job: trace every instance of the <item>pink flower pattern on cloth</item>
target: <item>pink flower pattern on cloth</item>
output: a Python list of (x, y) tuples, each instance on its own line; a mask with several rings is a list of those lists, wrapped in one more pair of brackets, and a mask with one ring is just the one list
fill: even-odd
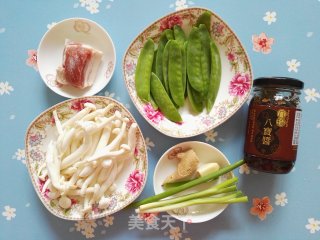
[(130, 174), (126, 182), (125, 187), (129, 192), (133, 194), (140, 190), (143, 184), (144, 180), (144, 173), (141, 172), (137, 169)]
[(271, 51), (272, 50), (271, 47), (272, 46), (274, 42), (274, 38), (268, 38), (266, 34), (264, 33), (259, 34), (261, 35), (254, 35), (252, 36), (253, 48), (254, 51), (263, 53), (264, 54), (269, 54)]
[(32, 67), (37, 71), (38, 71), (37, 62), (37, 51), (33, 49), (29, 49), (31, 50), (28, 50), (28, 58), (26, 60), (26, 64), (31, 67)]
[(248, 74), (245, 74), (237, 73), (232, 79), (229, 86), (229, 91), (230, 95), (237, 96), (242, 96), (247, 92), (249, 91), (250, 87), (250, 78)]

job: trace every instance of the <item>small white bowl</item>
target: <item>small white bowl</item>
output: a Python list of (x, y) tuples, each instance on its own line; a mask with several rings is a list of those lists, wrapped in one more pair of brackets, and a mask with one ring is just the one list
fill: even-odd
[[(153, 182), (155, 194), (158, 194), (164, 191), (163, 187), (161, 186), (167, 176), (171, 174), (175, 171), (177, 167), (178, 161), (175, 157), (176, 153), (182, 152), (188, 149), (193, 149), (196, 153), (200, 161), (200, 165), (211, 162), (215, 162), (219, 164), (221, 168), (231, 164), (230, 163), (224, 154), (216, 148), (211, 145), (202, 142), (194, 141), (190, 141), (188, 142), (184, 142), (176, 145), (167, 150), (161, 157), (158, 162), (155, 169), (153, 178)], [(224, 211), (229, 204), (206, 204), (204, 205), (198, 205), (192, 206), (182, 209), (178, 211), (172, 211), (168, 212), (171, 216), (175, 218), (184, 222), (191, 223), (198, 223), (207, 221), (212, 219), (216, 217)], [(188, 194), (192, 192), (196, 192), (207, 188), (221, 182), (226, 179), (232, 178), (233, 174), (231, 173), (223, 176), (214, 182), (202, 184), (194, 187), (192, 189), (181, 192), (177, 196)]]
[[(60, 21), (47, 31), (41, 40), (38, 48), (37, 61), (39, 72), (44, 82), (51, 90), (60, 95), (67, 98), (72, 98), (88, 96), (93, 96), (104, 88), (110, 81), (115, 68), (116, 58), (115, 48), (111, 38), (105, 29), (92, 20), (81, 18), (71, 18)], [(67, 86), (63, 86), (56, 82), (56, 68), (62, 64), (62, 59), (65, 42), (66, 39), (83, 43), (88, 44), (97, 49), (103, 52), (102, 62), (97, 73), (94, 84), (90, 87), (83, 89), (78, 89), (69, 85)]]

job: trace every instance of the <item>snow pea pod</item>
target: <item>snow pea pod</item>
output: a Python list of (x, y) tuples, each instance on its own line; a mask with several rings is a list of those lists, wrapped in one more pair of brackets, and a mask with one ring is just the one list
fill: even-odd
[(211, 72), (209, 82), (208, 93), (206, 101), (206, 108), (208, 113), (210, 112), (213, 106), (217, 96), (218, 91), (220, 86), (221, 76), (221, 60), (220, 56), (219, 51), (215, 43), (211, 40), (210, 43), (211, 64)]
[(199, 30), (197, 27), (193, 27), (193, 28), (190, 33), (187, 46), (187, 73), (191, 86), (197, 91), (203, 94), (205, 91), (205, 85), (203, 80), (202, 77), (201, 58), (202, 46), (201, 40), (199, 36)]
[(199, 27), (199, 36), (201, 40), (202, 47), (201, 52), (201, 69), (203, 82), (205, 91), (203, 94), (206, 95), (208, 89), (210, 74), (210, 63), (211, 59), (210, 54), (210, 46), (211, 38), (209, 33), (205, 25), (204, 24), (200, 24)]
[(157, 48), (154, 52), (154, 55), (152, 67), (152, 72), (154, 72), (155, 74), (157, 65), (156, 62), (156, 57), (154, 56), (157, 56), (158, 50)]
[(183, 73), (182, 77), (183, 89), (184, 94), (186, 93), (186, 89), (187, 75), (186, 68), (187, 60), (186, 56), (187, 46), (187, 41), (185, 41), (183, 45), (182, 47), (181, 45), (182, 51), (182, 75)]
[(158, 106), (155, 101), (151, 93), (150, 99), (150, 103), (155, 111), (156, 110), (158, 109)]
[(162, 113), (170, 120), (175, 122), (179, 122), (183, 121), (178, 111), (175, 107), (166, 91), (159, 78), (153, 73), (151, 75), (150, 85), (151, 87), (151, 93), (156, 103), (159, 107)]
[(173, 40), (174, 38), (174, 34), (172, 30), (170, 29), (165, 29), (167, 30), (163, 30), (165, 31), (163, 32), (166, 36), (168, 40)]
[(179, 44), (183, 44), (186, 40), (186, 36), (183, 30), (179, 25), (176, 25), (173, 27), (173, 31), (175, 40), (177, 40)]
[(187, 82), (187, 87), (188, 97), (191, 107), (192, 110), (197, 113), (201, 113), (203, 108), (203, 104), (201, 96), (198, 92), (193, 89), (192, 88), (189, 82)]
[(168, 64), (169, 56), (170, 46), (173, 40), (169, 40), (166, 44), (164, 50), (163, 49), (162, 64), (163, 82), (165, 84), (163, 84), (168, 94), (170, 95), (169, 89), (168, 78)]
[(168, 78), (169, 88), (170, 94), (174, 103), (179, 107), (183, 106), (184, 102), (184, 98), (183, 77), (183, 61), (182, 50), (181, 46), (177, 40), (173, 40), (170, 47), (169, 55), (168, 74)]
[(197, 20), (196, 24), (197, 28), (200, 24), (204, 24), (209, 32), (210, 32), (211, 20), (211, 13), (208, 11), (206, 11), (200, 15)]
[(149, 102), (150, 100), (150, 80), (153, 62), (154, 54), (154, 47), (155, 47), (154, 43), (152, 39), (148, 39), (144, 45), (141, 51), (139, 56), (135, 73), (135, 84), (138, 97), (143, 101)]
[(173, 39), (173, 35), (172, 30), (168, 29), (164, 30), (161, 35), (159, 40), (157, 53), (155, 59), (156, 59), (155, 64), (155, 72), (163, 84), (164, 84), (163, 75), (163, 54), (166, 43), (168, 42), (168, 36), (169, 38), (169, 39)]

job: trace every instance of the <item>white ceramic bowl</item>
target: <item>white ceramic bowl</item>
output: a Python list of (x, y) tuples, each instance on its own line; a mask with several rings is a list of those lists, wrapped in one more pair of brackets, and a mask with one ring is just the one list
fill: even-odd
[[(134, 104), (140, 113), (146, 120), (150, 124), (156, 129), (162, 133), (169, 136), (179, 138), (184, 138), (198, 135), (208, 131), (220, 125), (228, 119), (246, 102), (251, 90), (253, 77), (250, 62), (245, 50), (239, 39), (229, 26), (221, 18), (211, 11), (203, 8), (188, 8), (167, 15), (154, 22), (140, 33), (133, 41), (128, 48), (123, 59), (123, 73), (125, 82), (130, 96)], [(163, 116), (161, 112), (154, 110), (139, 99), (136, 93), (135, 82), (135, 71), (138, 58), (141, 50), (146, 40), (151, 37), (157, 44), (162, 31), (167, 28), (171, 28), (174, 24), (179, 24), (187, 33), (195, 23), (198, 17), (205, 11), (211, 12), (211, 36), (219, 49), (222, 63), (222, 76), (219, 91), (214, 105), (209, 114), (205, 109), (199, 114), (193, 114), (187, 100), (184, 106), (179, 109), (183, 122), (179, 124), (172, 122)]]
[[(177, 168), (178, 161), (175, 157), (176, 153), (182, 152), (188, 149), (193, 149), (196, 153), (199, 158), (200, 162), (200, 166), (205, 163), (214, 162), (218, 163), (221, 168), (231, 164), (230, 163), (223, 153), (216, 148), (211, 145), (202, 142), (194, 141), (189, 141), (187, 142), (180, 143), (174, 146), (169, 149), (162, 155), (157, 164), (154, 173), (153, 180), (155, 195), (164, 191), (162, 184), (168, 175), (172, 174)], [(169, 211), (168, 213), (175, 218), (185, 222), (192, 223), (198, 223), (207, 221), (212, 219), (216, 217), (224, 211), (229, 204), (206, 204), (204, 205), (198, 205), (192, 206), (174, 211)], [(221, 176), (218, 180), (212, 182), (203, 184), (196, 186), (189, 190), (184, 191), (176, 195), (177, 196), (183, 195), (205, 189), (226, 179), (232, 178), (233, 174), (232, 173)]]
[(136, 143), (135, 154), (133, 158), (129, 160), (117, 177), (115, 181), (117, 188), (109, 197), (112, 199), (110, 205), (105, 209), (101, 209), (97, 208), (85, 216), (81, 212), (82, 206), (78, 203), (73, 204), (70, 209), (62, 209), (57, 202), (57, 199), (52, 199), (48, 198), (47, 192), (42, 193), (41, 189), (44, 183), (39, 178), (39, 168), (45, 160), (47, 148), (50, 141), (56, 139), (58, 135), (56, 126), (55, 126), (52, 115), (53, 110), (56, 110), (62, 122), (72, 117), (76, 112), (82, 110), (84, 102), (90, 102), (94, 104), (99, 108), (104, 107), (111, 103), (115, 105), (109, 113), (113, 113), (117, 110), (121, 112), (122, 116), (129, 118), (129, 123), (136, 122), (128, 110), (120, 103), (108, 97), (94, 96), (89, 97), (73, 99), (62, 102), (46, 110), (42, 113), (32, 122), (27, 130), (25, 139), (26, 159), (26, 163), (33, 186), (39, 198), (44, 205), (50, 212), (58, 217), (69, 220), (73, 220), (94, 219), (106, 216), (121, 210), (135, 200), (141, 193), (145, 185), (147, 179), (148, 165), (146, 145), (141, 131), (139, 127), (136, 136)]
[[(105, 29), (92, 20), (81, 18), (70, 18), (59, 22), (56, 24), (45, 33), (39, 44), (37, 56), (37, 61), (39, 72), (44, 82), (51, 90), (60, 95), (67, 98), (74, 98), (94, 95), (103, 89), (110, 81), (115, 68), (116, 58), (115, 48), (111, 38)], [(78, 89), (69, 85), (67, 86), (63, 86), (56, 82), (56, 68), (62, 64), (63, 51), (66, 39), (83, 43), (88, 44), (97, 49), (103, 52), (102, 62), (98, 70), (94, 84), (90, 87), (83, 89)]]

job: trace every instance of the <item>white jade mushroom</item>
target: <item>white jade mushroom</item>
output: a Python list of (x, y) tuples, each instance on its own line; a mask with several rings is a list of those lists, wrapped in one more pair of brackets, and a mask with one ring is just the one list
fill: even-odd
[(70, 198), (66, 197), (67, 196), (62, 196), (59, 200), (59, 206), (62, 208), (66, 209), (70, 208), (72, 203)]

